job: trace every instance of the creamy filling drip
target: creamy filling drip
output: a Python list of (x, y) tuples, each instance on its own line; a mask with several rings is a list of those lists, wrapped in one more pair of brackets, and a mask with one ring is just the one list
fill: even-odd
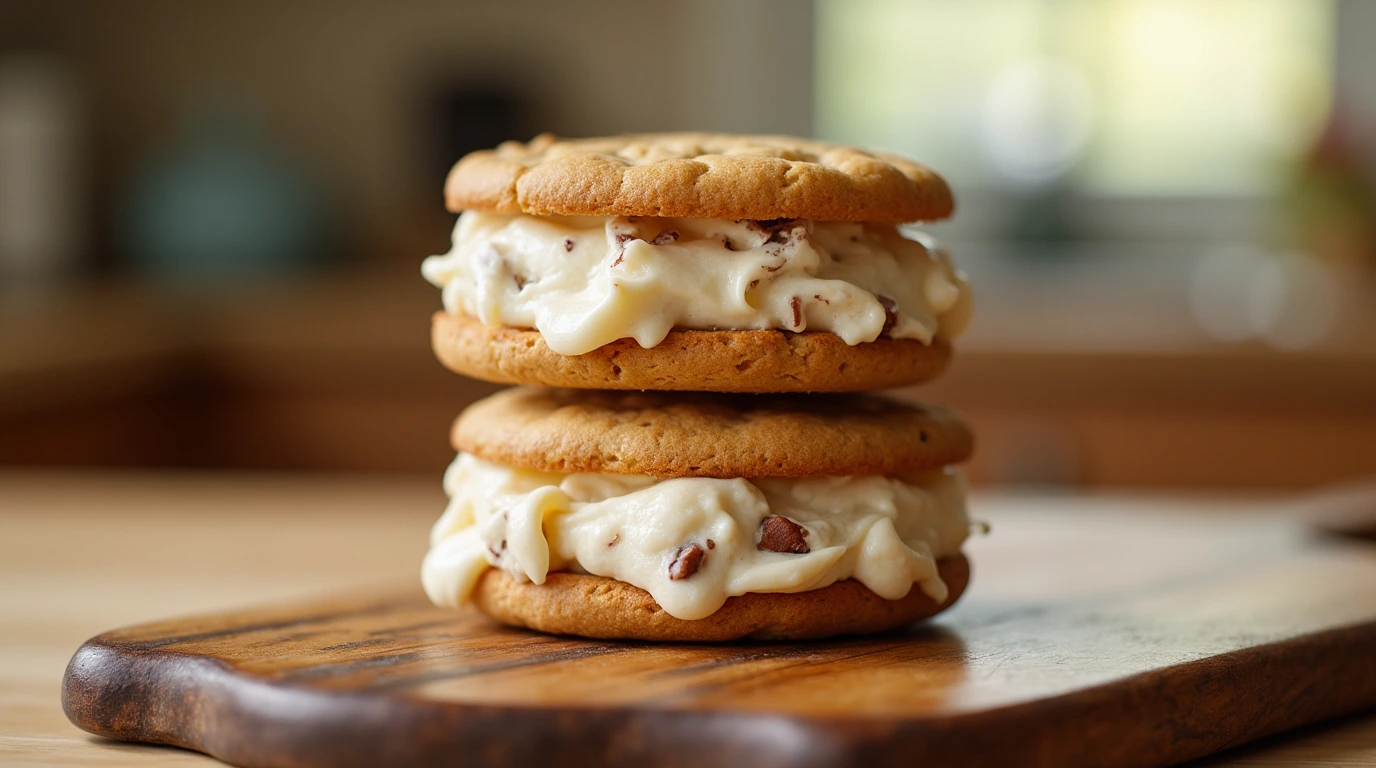
[(530, 216), (467, 211), (458, 218), (450, 252), (425, 259), (421, 274), (441, 290), (446, 311), (475, 318), (486, 325), (537, 329), (554, 352), (577, 356), (622, 338), (633, 338), (644, 348), (656, 346), (672, 329), (771, 329), (830, 332), (852, 345), (885, 336), (926, 342), (957, 337), (969, 322), (972, 295), (964, 275), (954, 269), (947, 254), (923, 234), (908, 240), (894, 225), (782, 220), (763, 222), (681, 218)]
[(646, 589), (666, 612), (682, 620), (709, 617), (730, 597), (752, 592), (804, 592), (852, 577), (886, 599), (902, 599), (915, 585), (940, 603), (947, 598), (947, 587), (937, 573), (937, 559), (957, 553), (970, 531), (963, 475), (953, 467), (900, 478), (877, 476), (733, 479), (691, 478), (662, 479), (604, 474), (562, 474), (510, 467), (461, 453), (445, 473), (444, 485), (451, 502), (431, 532), (431, 548), (421, 569), (425, 590), (435, 604), (455, 606), (467, 600), (482, 572), (500, 567), (518, 580), (543, 584), (549, 572), (566, 571), (610, 577)]

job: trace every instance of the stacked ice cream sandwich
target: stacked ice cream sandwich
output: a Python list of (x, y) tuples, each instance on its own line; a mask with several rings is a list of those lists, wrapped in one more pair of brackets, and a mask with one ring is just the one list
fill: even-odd
[(953, 603), (966, 587), (969, 566), (960, 550), (970, 530), (959, 463), (972, 453), (972, 434), (958, 418), (941, 409), (856, 392), (918, 383), (940, 375), (971, 312), (969, 285), (932, 240), (897, 225), (945, 218), (954, 207), (948, 185), (930, 169), (897, 157), (790, 137), (660, 134), (581, 140), (542, 137), (471, 154), (456, 164), (445, 186), (447, 206), (460, 214), (449, 253), (426, 259), (422, 274), (442, 290), (444, 310), (433, 317), (432, 347), (445, 366), (476, 379), (522, 385), (478, 402), (460, 416), (451, 433), (458, 456), (443, 479), (451, 503), (433, 530), (423, 569), (424, 589), (438, 605), (472, 604), (506, 624), (591, 637), (661, 640), (801, 639), (888, 630), (933, 615)]

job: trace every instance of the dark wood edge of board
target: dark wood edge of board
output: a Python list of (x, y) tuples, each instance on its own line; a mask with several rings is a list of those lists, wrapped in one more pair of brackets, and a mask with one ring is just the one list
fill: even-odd
[[(1222, 654), (1052, 698), (993, 710), (921, 718), (883, 717), (821, 718), (738, 711), (619, 707), (547, 708), (417, 700), (400, 693), (327, 690), (240, 674), (224, 661), (99, 636), (84, 643), (64, 674), (62, 704), (73, 724), (102, 737), (191, 748), (239, 766), (508, 765), (685, 765), (748, 764), (755, 766), (909, 765), (917, 757), (969, 765), (1163, 765), (1198, 757), (1258, 738), (1376, 704), (1376, 625), (1361, 625)], [(1304, 676), (1271, 674), (1284, 668), (1308, 670)], [(1208, 701), (1207, 712), (1184, 703)]]

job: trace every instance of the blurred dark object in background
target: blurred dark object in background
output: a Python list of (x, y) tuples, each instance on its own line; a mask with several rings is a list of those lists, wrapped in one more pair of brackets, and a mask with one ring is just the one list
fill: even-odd
[(526, 110), (519, 94), (489, 86), (477, 88), (457, 87), (443, 91), (438, 96), (432, 124), (437, 127), (432, 141), (437, 150), (428, 164), (433, 189), (442, 189), (450, 167), (456, 159), (476, 150), (490, 148), (515, 137), (524, 137), (540, 132), (539, 127), (531, 125), (525, 118)]
[(479, 1), (181, 3), (171, 0), (5, 2), (0, 12), (0, 463), (439, 472), (450, 457), (444, 424), (489, 387), (444, 373), (428, 352), (428, 317), (440, 300), (417, 274), (422, 257), (445, 250), (454, 218), (442, 208), (441, 184), (452, 162), (468, 151), (547, 130), (572, 136), (679, 128), (810, 135), (907, 152), (948, 174), (961, 198), (956, 219), (932, 227), (975, 281), (978, 312), (949, 377), (911, 395), (947, 401), (968, 414), (982, 439), (974, 477), (995, 482), (1303, 487), (1376, 472), (1376, 49), (1376, 4), (1363, 0), (865, 0)]
[(176, 137), (158, 156), (148, 158), (123, 195), (127, 208), (122, 213), (125, 250), (137, 272), (150, 277), (204, 282), (223, 279), (301, 270), (324, 256), (327, 232), (323, 203), (314, 187), (280, 150), (269, 143), (250, 111), (223, 97), (179, 117)]
[(23, 290), (40, 290), (56, 282), (72, 278), (86, 244), (82, 181), (83, 122), (74, 75), (61, 57), (21, 49), (7, 51), (0, 60), (0, 278), (13, 287), (7, 293)]

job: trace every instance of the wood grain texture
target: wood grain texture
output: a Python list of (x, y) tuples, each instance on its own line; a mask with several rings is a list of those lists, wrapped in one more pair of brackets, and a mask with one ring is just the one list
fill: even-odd
[[(497, 627), (472, 613), (433, 609), (413, 590), (176, 620), (104, 634), (86, 643), (71, 661), (64, 685), (64, 707), (76, 725), (103, 736), (188, 746), (240, 765), (666, 765), (893, 765), (937, 761), (965, 765), (1166, 765), (1376, 703), (1376, 555), (1370, 545), (1315, 537), (1265, 505), (1248, 514), (1199, 516), (1195, 507), (1159, 502), (1108, 505), (1067, 513), (1060, 502), (1028, 501), (995, 520), (995, 536), (972, 544), (973, 580), (968, 600), (934, 623), (880, 638), (783, 645), (672, 646), (565, 639)], [(990, 589), (981, 596), (981, 565), (988, 562)]]

